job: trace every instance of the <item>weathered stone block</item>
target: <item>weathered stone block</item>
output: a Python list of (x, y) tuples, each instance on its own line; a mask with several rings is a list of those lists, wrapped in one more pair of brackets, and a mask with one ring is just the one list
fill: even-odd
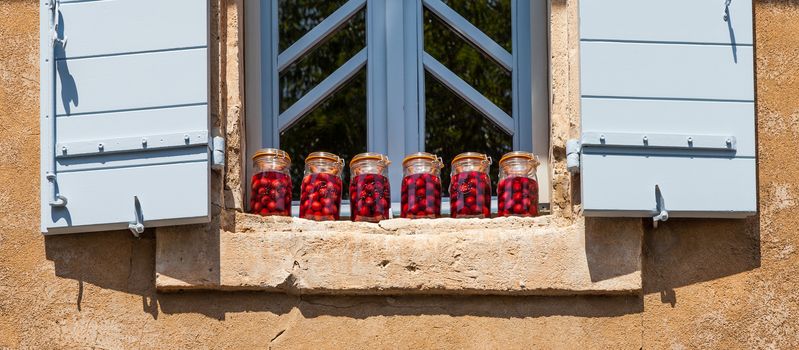
[(641, 289), (641, 251), (642, 229), (640, 220), (591, 220), (568, 224), (549, 217), (535, 218), (459, 219), (419, 220), (395, 219), (375, 224), (343, 222), (316, 222), (293, 218), (264, 218), (238, 213), (234, 233), (200, 226), (176, 227), (157, 230), (156, 281), (160, 291), (193, 289), (256, 290), (302, 294), (378, 294), (553, 295), (638, 293)]

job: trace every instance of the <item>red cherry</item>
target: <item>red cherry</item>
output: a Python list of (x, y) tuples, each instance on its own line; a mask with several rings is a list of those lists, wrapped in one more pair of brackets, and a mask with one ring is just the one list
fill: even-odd
[(465, 198), (465, 201), (466, 205), (471, 206), (475, 205), (476, 200), (475, 197), (471, 196), (469, 196)]

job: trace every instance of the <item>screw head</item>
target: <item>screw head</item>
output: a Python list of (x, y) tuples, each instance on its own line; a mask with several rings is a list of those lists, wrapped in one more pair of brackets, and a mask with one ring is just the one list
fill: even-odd
[(61, 150), (63, 153), (67, 153), (67, 149), (68, 150), (66, 146), (62, 146), (61, 149)]
[(98, 145), (98, 149), (102, 151), (104, 149), (104, 145), (103, 143), (99, 143)]
[(190, 136), (188, 134), (184, 134), (184, 141), (188, 143), (190, 140)]
[(146, 138), (142, 138), (141, 142), (143, 146), (144, 145), (147, 145), (147, 140)]

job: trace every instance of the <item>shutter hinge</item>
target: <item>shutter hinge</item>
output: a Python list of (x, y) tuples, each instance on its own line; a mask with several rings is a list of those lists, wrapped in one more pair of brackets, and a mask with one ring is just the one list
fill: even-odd
[(567, 170), (572, 173), (579, 173), (580, 169), (580, 160), (581, 144), (580, 140), (576, 139), (568, 139), (566, 145), (566, 150), (567, 158), (566, 160)]
[(212, 169), (217, 170), (223, 170), (225, 166), (225, 139), (220, 136), (216, 136), (212, 138), (211, 147), (212, 145), (211, 165)]

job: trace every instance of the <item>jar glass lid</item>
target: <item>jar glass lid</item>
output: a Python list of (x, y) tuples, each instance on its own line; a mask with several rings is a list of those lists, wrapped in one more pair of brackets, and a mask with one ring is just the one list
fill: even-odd
[(279, 149), (271, 148), (264, 148), (257, 151), (252, 157), (253, 160), (256, 160), (258, 158), (272, 156), (270, 157), (282, 158), (287, 159), (291, 163), (291, 159), (287, 152)]
[(439, 168), (443, 167), (443, 162), (441, 158), (433, 154), (425, 152), (418, 152), (406, 156), (402, 163), (404, 167), (409, 161), (414, 160), (426, 160), (434, 163)]
[(385, 163), (385, 165), (389, 165), (391, 163), (388, 158), (389, 157), (379, 153), (368, 152), (364, 153), (361, 153), (354, 156), (350, 163), (350, 167), (356, 162), (366, 160), (372, 160), (381, 161)]
[(343, 167), (344, 160), (340, 157), (335, 154), (327, 152), (312, 152), (306, 157), (305, 161), (306, 163), (312, 160), (318, 159), (322, 159), (331, 161), (336, 163), (340, 163)]
[(493, 163), (491, 157), (485, 154), (476, 152), (466, 152), (459, 154), (452, 160), (452, 164), (461, 160), (470, 159), (486, 162), (489, 164)]
[(520, 151), (513, 151), (503, 155), (499, 162), (500, 165), (506, 161), (512, 159), (519, 159), (531, 161), (535, 167), (539, 165), (539, 160), (533, 153)]

